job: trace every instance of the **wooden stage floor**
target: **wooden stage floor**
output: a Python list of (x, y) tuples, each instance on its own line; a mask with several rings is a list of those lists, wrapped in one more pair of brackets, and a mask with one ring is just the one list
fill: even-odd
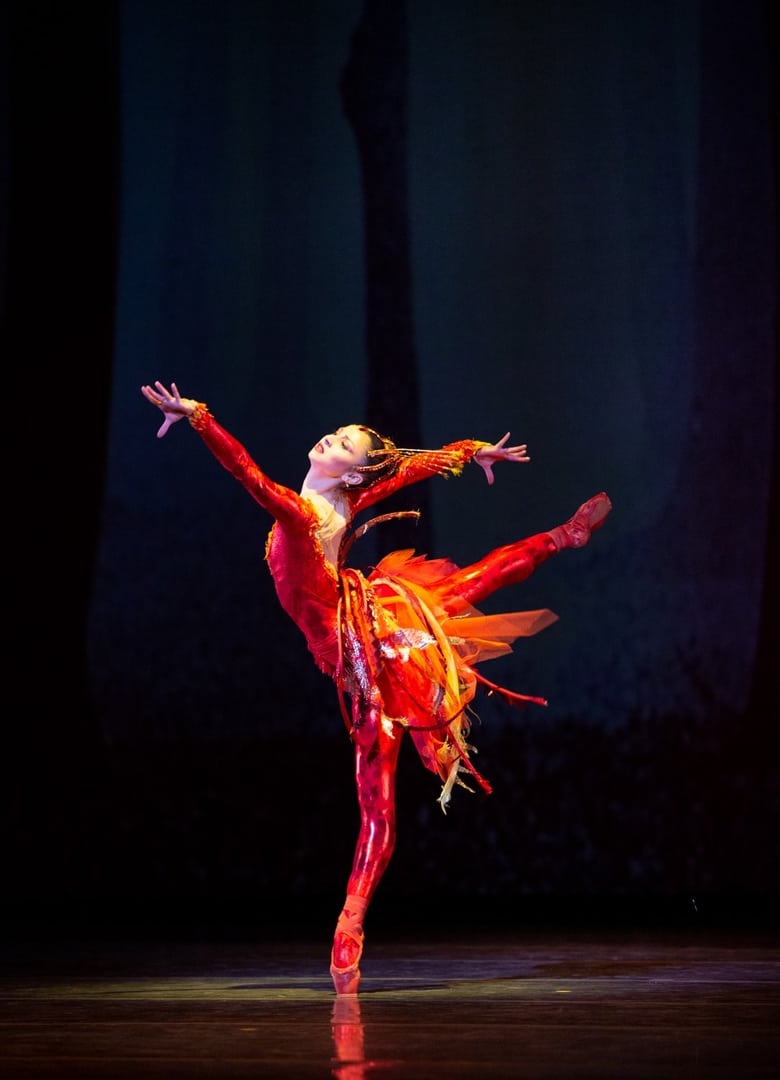
[(455, 1078), (669, 1078), (741, 1080), (780, 1075), (780, 941), (775, 934), (535, 930), (531, 932), (432, 940), (372, 937), (366, 944), (361, 992), (356, 998), (335, 998), (328, 973), (328, 941), (301, 940), (267, 943), (163, 942), (26, 943), (6, 946), (0, 986), (0, 1076), (76, 1078), (290, 1078), (339, 1077), (343, 1080)]

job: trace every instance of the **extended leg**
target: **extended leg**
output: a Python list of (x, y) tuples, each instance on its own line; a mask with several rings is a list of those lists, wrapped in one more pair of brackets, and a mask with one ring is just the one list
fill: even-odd
[(585, 502), (566, 523), (551, 530), (495, 549), (480, 560), (452, 574), (438, 594), (448, 612), (455, 614), (462, 603), (477, 604), (502, 587), (518, 583), (526, 579), (549, 557), (566, 548), (585, 546), (592, 532), (599, 528), (611, 510), (611, 502), (606, 494), (600, 493)]
[(360, 828), (347, 890), (347, 896), (336, 927), (331, 958), (331, 973), (337, 994), (356, 994), (360, 980), (359, 962), (363, 947), (363, 919), (369, 902), (389, 863), (395, 843), (395, 778), (402, 731), (400, 727), (384, 727), (381, 712), (377, 705), (366, 706), (361, 713), (359, 703), (353, 715), (354, 725), (352, 736), (355, 746), (355, 771), (360, 817)]

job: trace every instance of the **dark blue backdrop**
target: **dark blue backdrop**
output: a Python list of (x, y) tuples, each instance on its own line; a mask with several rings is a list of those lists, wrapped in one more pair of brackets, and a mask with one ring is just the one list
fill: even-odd
[[(492, 701), (481, 705), (480, 765), (498, 789), (487, 805), (463, 793), (453, 823), (436, 818), (437, 783), (412, 760), (401, 772), (408, 819), (386, 892), (619, 895), (765, 894), (778, 888), (773, 846), (763, 824), (776, 810), (773, 725), (756, 698), (769, 629), (776, 352), (775, 179), (769, 13), (763, 3), (427, 3), (408, 10), (408, 173), (414, 328), (425, 444), (467, 436), (528, 441), (533, 463), (499, 471), (493, 489), (475, 472), (430, 484), (431, 551), (465, 563), (495, 545), (560, 523), (591, 493), (606, 488), (616, 509), (590, 547), (547, 563), (532, 580), (494, 599), (491, 609), (552, 606), (561, 621), (485, 674), (550, 700), (548, 710), (518, 714)], [(270, 523), (183, 424), (158, 443), (157, 418), (137, 389), (157, 377), (206, 402), (274, 478), (298, 487), (309, 447), (324, 430), (363, 418), (367, 404), (362, 192), (355, 142), (342, 110), (339, 85), (360, 3), (133, 2), (70, 21), (53, 4), (39, 22), (11, 4), (6, 331), (21, 394), (45, 370), (59, 416), (39, 426), (23, 463), (51, 493), (46, 512), (30, 505), (18, 563), (23, 566), (45, 529), (48, 567), (37, 620), (20, 597), (22, 649), (36, 656), (36, 678), (58, 684), (60, 702), (78, 667), (79, 718), (72, 725), (42, 687), (43, 735), (89, 774), (66, 844), (91, 825), (71, 891), (94, 895), (93, 853), (114, 851), (108, 893), (339, 895), (354, 840), (350, 751), (331, 684), (314, 670), (303, 641), (278, 607), (261, 554)], [(52, 787), (43, 784), (37, 806), (43, 834), (51, 839)], [(467, 857), (453, 870), (452, 844)], [(95, 839), (95, 815), (110, 823)]]

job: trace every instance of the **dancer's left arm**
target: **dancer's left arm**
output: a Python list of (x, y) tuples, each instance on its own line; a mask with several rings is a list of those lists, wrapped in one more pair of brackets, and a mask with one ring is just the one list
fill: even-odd
[(350, 493), (354, 513), (373, 505), (404, 487), (435, 475), (456, 476), (460, 474), (467, 463), (473, 460), (482, 468), (489, 484), (494, 484), (493, 465), (499, 461), (522, 463), (530, 461), (526, 444), (507, 446), (510, 435), (508, 431), (498, 442), (494, 443), (478, 440), (461, 440), (446, 445), (435, 451), (421, 451), (412, 453), (401, 462), (396, 472), (367, 488), (351, 488)]

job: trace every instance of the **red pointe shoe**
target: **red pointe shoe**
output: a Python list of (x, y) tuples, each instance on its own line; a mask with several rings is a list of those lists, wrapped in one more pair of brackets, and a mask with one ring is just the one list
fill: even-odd
[(612, 508), (612, 503), (608, 496), (602, 492), (588, 499), (565, 524), (554, 529), (550, 533), (559, 551), (565, 548), (577, 548), (587, 545), (592, 533), (602, 525)]
[(353, 995), (358, 993), (360, 982), (359, 960), (362, 954), (364, 937), (362, 922), (368, 902), (364, 897), (349, 895), (337, 923), (331, 955), (330, 972), (337, 995)]

